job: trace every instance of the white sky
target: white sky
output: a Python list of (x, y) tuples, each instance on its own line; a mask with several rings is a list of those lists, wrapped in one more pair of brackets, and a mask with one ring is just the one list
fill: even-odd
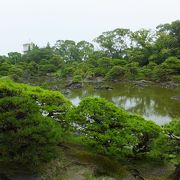
[(0, 0), (0, 55), (13, 51), (22, 51), (22, 44), (27, 42), (32, 41), (41, 46), (45, 45), (48, 41), (53, 45), (56, 40), (62, 39), (85, 40), (90, 41), (105, 31), (114, 29), (120, 27), (135, 30), (142, 28), (155, 28), (158, 24), (167, 23), (175, 20), (180, 19), (180, 0)]

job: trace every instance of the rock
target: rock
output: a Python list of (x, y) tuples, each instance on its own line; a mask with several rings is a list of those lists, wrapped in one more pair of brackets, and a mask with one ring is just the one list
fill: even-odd
[(160, 83), (162, 84), (160, 85), (164, 88), (178, 88), (179, 86), (180, 85), (171, 81), (167, 82)]
[(73, 89), (77, 89), (82, 88), (82, 83), (78, 83), (72, 82), (68, 84), (67, 83), (66, 88)]
[(105, 79), (101, 77), (97, 77), (96, 80), (96, 82), (103, 82), (104, 80)]
[(171, 99), (176, 100), (180, 100), (180, 96), (175, 96), (171, 97)]
[(61, 92), (66, 95), (67, 95), (71, 93), (72, 92), (68, 89), (65, 90)]
[(151, 83), (153, 82), (145, 80), (142, 80), (138, 81), (132, 81), (132, 84), (137, 85), (135, 86), (145, 87), (149, 85), (149, 84), (153, 84)]
[(53, 90), (58, 90), (59, 89), (57, 85), (55, 85), (50, 88)]
[(112, 90), (113, 88), (109, 86), (95, 86), (94, 89), (101, 90)]
[(130, 169), (130, 173), (135, 177), (133, 178), (140, 180), (144, 180), (144, 179), (140, 172), (138, 171), (140, 170), (134, 169)]

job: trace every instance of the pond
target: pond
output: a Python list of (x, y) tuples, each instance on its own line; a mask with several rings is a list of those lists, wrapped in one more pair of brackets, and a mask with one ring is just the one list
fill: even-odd
[[(162, 125), (169, 122), (174, 118), (180, 118), (180, 100), (171, 99), (174, 96), (180, 96), (180, 89), (168, 89), (155, 85), (150, 85), (146, 87), (134, 86), (136, 85), (125, 83), (114, 82), (112, 83), (84, 83), (82, 89), (74, 89), (70, 90), (68, 94), (64, 95), (75, 105), (78, 105), (83, 98), (87, 96), (102, 97), (114, 103), (118, 106), (132, 113), (140, 114), (146, 119), (150, 119), (154, 121), (158, 124)], [(109, 86), (113, 88), (112, 90), (98, 90), (93, 88), (100, 85), (105, 86)]]

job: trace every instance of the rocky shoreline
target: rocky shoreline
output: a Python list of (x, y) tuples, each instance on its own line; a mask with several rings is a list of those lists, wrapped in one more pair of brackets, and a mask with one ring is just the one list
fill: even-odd
[[(121, 82), (124, 83), (128, 83), (136, 86), (143, 87), (141, 88), (146, 87), (152, 85), (157, 85), (162, 87), (163, 88), (172, 89), (176, 88), (180, 88), (180, 84), (179, 83), (175, 83), (171, 81), (165, 82), (157, 82), (145, 80), (129, 80), (127, 81), (114, 81), (113, 82), (118, 83), (118, 82), (121, 83)], [(71, 82), (71, 81), (67, 83), (67, 86), (66, 84), (65, 88), (74, 89), (82, 88), (83, 86), (83, 82), (86, 83), (107, 83), (112, 81), (106, 81), (102, 79), (100, 80), (86, 80), (82, 82)], [(93, 89), (102, 89), (111, 90), (112, 88), (112, 87), (105, 85), (98, 85)]]

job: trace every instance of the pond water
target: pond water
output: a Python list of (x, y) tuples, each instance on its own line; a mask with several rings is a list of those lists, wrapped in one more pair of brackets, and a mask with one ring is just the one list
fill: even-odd
[[(153, 85), (145, 87), (141, 87), (130, 84), (124, 83), (84, 83), (83, 89), (76, 89), (70, 90), (69, 94), (65, 95), (74, 105), (78, 105), (83, 98), (87, 96), (102, 97), (114, 103), (118, 106), (132, 113), (136, 113), (142, 115), (146, 119), (150, 119), (154, 121), (158, 124), (162, 125), (169, 122), (174, 118), (180, 118), (180, 100), (175, 100), (171, 98), (174, 96), (180, 96), (180, 89), (168, 89)], [(99, 90), (93, 88), (100, 85), (113, 87), (113, 90)]]

